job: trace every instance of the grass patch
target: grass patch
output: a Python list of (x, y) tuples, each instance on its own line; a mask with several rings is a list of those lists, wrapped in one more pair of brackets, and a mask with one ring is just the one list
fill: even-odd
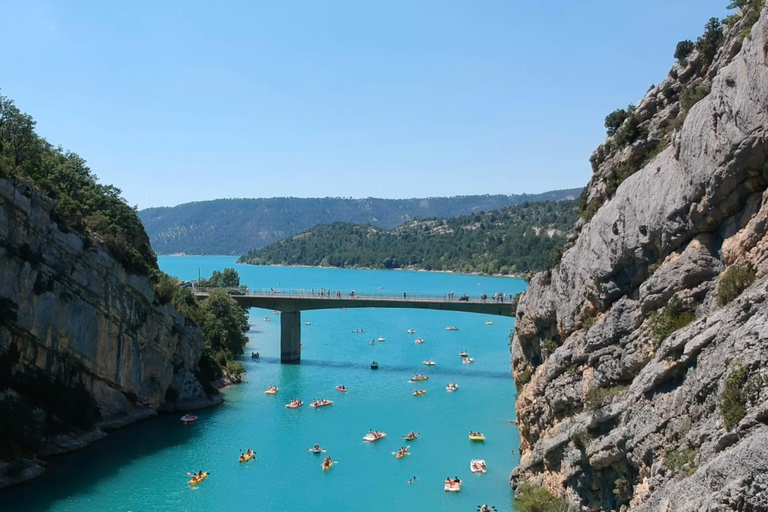
[(739, 295), (755, 281), (756, 275), (753, 269), (739, 265), (731, 265), (723, 274), (718, 284), (717, 295), (718, 305), (723, 306), (728, 304)]
[(602, 407), (606, 399), (618, 396), (624, 393), (629, 387), (625, 385), (619, 385), (621, 386), (616, 386), (600, 388), (593, 388), (588, 391), (584, 399), (584, 405), (589, 409), (594, 410)]
[(661, 313), (658, 311), (652, 313), (650, 321), (651, 334), (654, 342), (654, 347), (658, 348), (662, 341), (676, 331), (688, 325), (695, 319), (695, 315), (691, 312), (685, 309), (681, 300), (674, 296), (663, 309)]
[(513, 505), (513, 509), (519, 512), (557, 512), (566, 511), (567, 505), (564, 500), (556, 497), (543, 487), (538, 485), (531, 484), (526, 482), (519, 486), (515, 494), (515, 501)]
[(698, 455), (699, 449), (687, 448), (667, 454), (665, 458), (665, 463), (666, 467), (676, 474), (681, 474), (685, 477), (691, 476), (696, 471), (697, 467), (695, 463), (696, 456)]
[(630, 493), (631, 489), (631, 486), (628, 481), (624, 478), (615, 479), (613, 493), (619, 501), (625, 501)]

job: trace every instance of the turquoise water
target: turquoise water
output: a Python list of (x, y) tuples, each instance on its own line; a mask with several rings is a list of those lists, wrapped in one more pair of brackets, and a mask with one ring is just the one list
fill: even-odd
[[(181, 426), (176, 415), (164, 415), (115, 432), (87, 449), (53, 460), (45, 475), (28, 485), (0, 493), (0, 510), (93, 511), (311, 511), (325, 509), (344, 511), (474, 511), (483, 502), (510, 511), (512, 499), (507, 479), (517, 462), (518, 432), (508, 421), (514, 418), (515, 389), (509, 370), (508, 335), (515, 322), (510, 318), (437, 311), (378, 309), (312, 311), (301, 314), (312, 326), (302, 326), (302, 364), (295, 366), (279, 364), (279, 317), (270, 311), (251, 309), (248, 353), (259, 350), (262, 360), (244, 359), (248, 382), (225, 391), (226, 404), (199, 412), (200, 419), (192, 426)], [(377, 290), (418, 292), (517, 293), (526, 287), (522, 280), (436, 273), (237, 266), (242, 282), (252, 287), (353, 289), (360, 292)], [(204, 276), (234, 264), (235, 257), (161, 257), (160, 268), (183, 279), (196, 279), (200, 267)], [(413, 429), (422, 436), (410, 444), (412, 454), (398, 461), (392, 453), (405, 444), (400, 436)], [(338, 463), (328, 472), (321, 471), (321, 457), (305, 450), (318, 442)], [(447, 476), (459, 476), (463, 481), (461, 494), (445, 494), (442, 483)], [(208, 480), (190, 489), (186, 471), (211, 470)], [(361, 440), (369, 428), (384, 431), (389, 437), (372, 445)], [(469, 464), (473, 457), (487, 460), (488, 474), (471, 474)], [(333, 406), (315, 410), (307, 406), (314, 397), (334, 400)], [(239, 450), (255, 449), (257, 460), (239, 465)], [(487, 435), (484, 445), (469, 442), (468, 431), (479, 430)], [(283, 406), (293, 397), (303, 398), (306, 405), (296, 411)], [(466, 348), (476, 362), (463, 366), (458, 352)], [(418, 372), (431, 376), (428, 382), (410, 383), (409, 378)], [(443, 388), (454, 379), (461, 389), (450, 394)], [(281, 388), (277, 396), (263, 394), (269, 384)], [(334, 390), (341, 382), (350, 389), (345, 395)], [(378, 372), (368, 369), (373, 358), (381, 364)], [(425, 396), (411, 396), (416, 387), (428, 390)], [(438, 364), (429, 368), (420, 363), (429, 357)], [(381, 336), (387, 340), (371, 346), (369, 340)], [(444, 331), (449, 324), (460, 328), (455, 332)], [(366, 329), (365, 335), (350, 332), (356, 328)], [(418, 336), (425, 338), (425, 344), (413, 344)]]

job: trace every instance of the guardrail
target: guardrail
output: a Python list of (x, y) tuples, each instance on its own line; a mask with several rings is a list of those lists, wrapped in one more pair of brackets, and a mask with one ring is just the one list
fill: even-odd
[(207, 288), (193, 287), (194, 293), (205, 294), (215, 290), (223, 290), (234, 296), (273, 298), (286, 298), (332, 300), (369, 300), (419, 302), (459, 302), (482, 303), (514, 303), (514, 296), (510, 294), (496, 294), (483, 296), (482, 294), (457, 294), (449, 292), (445, 293), (423, 293), (368, 291), (360, 292), (356, 291), (326, 290), (322, 291), (316, 290), (294, 289), (290, 290), (276, 289)]

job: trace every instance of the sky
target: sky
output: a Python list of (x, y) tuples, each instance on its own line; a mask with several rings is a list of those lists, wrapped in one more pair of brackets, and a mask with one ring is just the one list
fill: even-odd
[(532, 193), (586, 185), (591, 175), (589, 155), (605, 139), (604, 115), (641, 99), (649, 86), (666, 78), (677, 41), (699, 37), (707, 18), (727, 16), (726, 0), (464, 0), (362, 1), (358, 0), (184, 1), (133, 0), (129, 2), (17, 0), (0, 0), (0, 46), (3, 50), (0, 91), (37, 120), (39, 133), (53, 143), (82, 155), (102, 182), (120, 187), (128, 203), (143, 208), (228, 197), (420, 197), (494, 193)]

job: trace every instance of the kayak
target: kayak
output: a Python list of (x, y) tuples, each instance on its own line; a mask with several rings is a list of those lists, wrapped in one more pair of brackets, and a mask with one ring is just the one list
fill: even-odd
[(383, 337), (379, 337), (378, 340), (380, 342), (384, 342), (385, 340), (385, 338)]
[(465, 350), (464, 350), (459, 353), (460, 357), (468, 357), (468, 352)]
[(481, 433), (476, 433), (474, 434), (470, 434), (469, 437), (470, 440), (476, 442), (484, 442), (485, 438), (483, 434)]
[(429, 366), (435, 366), (436, 362), (435, 364), (434, 360), (427, 360), (423, 361), (423, 364)]
[(417, 375), (413, 377), (412, 377), (411, 381), (414, 382), (425, 381), (429, 379), (430, 378), (424, 375)]
[(484, 460), (477, 460), (473, 459), (470, 463), (470, 470), (474, 473), (486, 473), (487, 469), (486, 464)]
[(209, 473), (207, 472), (203, 472), (201, 477), (197, 478), (193, 478), (189, 481), (189, 485), (192, 486), (197, 485), (206, 479)]
[(413, 342), (416, 344), (420, 344), (424, 343), (424, 342), (423, 338), (418, 338)]
[(275, 394), (278, 392), (279, 388), (275, 387), (273, 388), (271, 388), (265, 391), (265, 394)]
[(181, 422), (184, 424), (190, 424), (195, 422), (198, 418), (197, 416), (187, 414), (181, 417)]
[(417, 435), (411, 435), (410, 434), (406, 435), (400, 436), (403, 437), (405, 441), (410, 441), (419, 439)]
[(241, 463), (249, 461), (255, 457), (255, 453), (251, 451), (251, 453), (242, 454), (239, 458), (239, 462)]
[(413, 329), (408, 329), (407, 334), (414, 334), (415, 332), (415, 330)]
[(414, 396), (420, 396), (425, 394), (426, 392), (426, 390), (414, 390), (413, 395)]
[(324, 462), (322, 466), (323, 471), (327, 471), (332, 468), (333, 462), (331, 461), (327, 462), (329, 463)]
[(461, 481), (459, 480), (449, 480), (445, 482), (444, 491), (447, 492), (453, 492), (457, 493), (460, 492), (461, 488)]
[(297, 402), (299, 403), (293, 402), (292, 403), (286, 404), (285, 407), (291, 409), (296, 409), (304, 405), (303, 402)]
[(386, 433), (380, 433), (376, 434), (372, 433), (368, 433), (370, 434), (366, 434), (363, 438), (363, 441), (370, 442), (375, 442), (382, 439), (386, 437)]
[(462, 360), (463, 365), (464, 364), (471, 364), (474, 360), (474, 359), (470, 357), (467, 357)]
[(451, 392), (459, 389), (459, 386), (456, 384), (449, 384), (446, 386), (446, 390), (449, 392)]
[(408, 451), (406, 450), (407, 451), (397, 452), (396, 457), (398, 459), (404, 458), (407, 455), (409, 455)]
[(347, 392), (347, 389), (339, 385), (340, 386), (336, 386), (336, 390), (340, 392), (345, 393)]
[(317, 408), (333, 405), (333, 401), (327, 400), (323, 400), (321, 401), (315, 401), (310, 404), (310, 407)]

